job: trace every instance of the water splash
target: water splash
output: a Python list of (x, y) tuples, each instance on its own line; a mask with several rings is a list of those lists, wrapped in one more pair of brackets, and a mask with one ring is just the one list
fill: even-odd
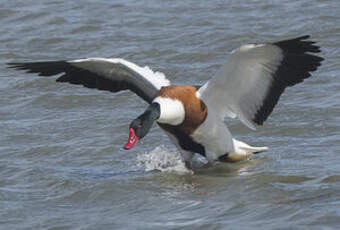
[(164, 172), (188, 173), (192, 173), (192, 171), (191, 171), (186, 168), (181, 156), (179, 152), (175, 151), (171, 151), (163, 146), (159, 146), (150, 152), (145, 153), (137, 156), (137, 163), (138, 167), (143, 167), (147, 171), (158, 170)]

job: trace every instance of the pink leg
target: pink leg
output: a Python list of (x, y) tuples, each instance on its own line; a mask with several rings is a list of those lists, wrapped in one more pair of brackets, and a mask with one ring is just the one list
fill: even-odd
[(201, 167), (203, 168), (209, 168), (214, 166), (214, 163), (210, 162), (208, 162)]

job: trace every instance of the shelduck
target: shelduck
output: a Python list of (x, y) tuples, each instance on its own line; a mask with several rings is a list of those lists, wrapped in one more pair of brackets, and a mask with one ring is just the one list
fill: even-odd
[(115, 92), (123, 90), (130, 90), (146, 101), (149, 105), (145, 112), (131, 122), (129, 128), (129, 138), (124, 148), (128, 150), (134, 147), (148, 132), (155, 121), (178, 147), (187, 167), (190, 168), (190, 163), (194, 153), (202, 154), (210, 163), (217, 162), (234, 162), (249, 158), (252, 154), (267, 150), (267, 147), (254, 147), (233, 138), (224, 122), (225, 117), (237, 118), (249, 128), (255, 130), (256, 125), (262, 125), (272, 111), (286, 87), (292, 86), (311, 76), (310, 72), (316, 71), (324, 58), (312, 54), (320, 52), (320, 47), (313, 42), (308, 40), (309, 35), (272, 43), (243, 45), (232, 52), (228, 60), (217, 73), (217, 74), (202, 86), (180, 85), (172, 85), (163, 73), (153, 71), (147, 67), (142, 67), (122, 59), (91, 58), (63, 61), (8, 63), (9, 67), (48, 77), (53, 75), (62, 74), (56, 81), (82, 85), (86, 87)]

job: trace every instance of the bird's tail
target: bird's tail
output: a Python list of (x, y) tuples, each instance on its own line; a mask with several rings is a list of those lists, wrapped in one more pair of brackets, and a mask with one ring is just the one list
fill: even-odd
[(247, 159), (253, 155), (254, 154), (255, 154), (268, 150), (268, 147), (254, 147), (247, 144), (243, 142), (233, 139), (234, 148), (234, 152), (228, 154), (226, 159), (225, 159), (222, 161), (229, 162), (236, 162)]
[(238, 140), (234, 139), (233, 140), (234, 147), (235, 149), (235, 153), (252, 154), (261, 153), (259, 152), (267, 151), (268, 149), (268, 147), (254, 147), (247, 144)]

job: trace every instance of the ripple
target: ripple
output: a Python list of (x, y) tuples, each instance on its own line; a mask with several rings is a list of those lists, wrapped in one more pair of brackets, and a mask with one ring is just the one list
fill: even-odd
[[(196, 169), (193, 173), (185, 169), (179, 153), (156, 124), (141, 143), (131, 151), (122, 150), (129, 122), (148, 106), (128, 91), (117, 94), (87, 89), (79, 86), (55, 83), (55, 78), (39, 78), (35, 75), (7, 69), (1, 63), (0, 80), (0, 205), (0, 225), (5, 229), (203, 229), (337, 229), (339, 225), (340, 176), (339, 133), (339, 62), (339, 4), (336, 0), (298, 1), (288, 0), (272, 3), (264, 1), (151, 1), (68, 1), (54, 0), (50, 1), (2, 1), (0, 12), (3, 33), (0, 33), (0, 63), (20, 61), (57, 60), (96, 56), (125, 58), (141, 65), (147, 65), (166, 73), (174, 84), (203, 83), (213, 76), (228, 56), (229, 52), (244, 43), (269, 41), (309, 34), (322, 46), (322, 56), (326, 59), (318, 71), (301, 85), (286, 90), (268, 121), (255, 132), (250, 131), (237, 120), (228, 119), (226, 123), (236, 137), (255, 145), (267, 145), (271, 150), (239, 164), (219, 164), (209, 169)], [(198, 166), (204, 163), (203, 158), (195, 157), (194, 162)]]
[(322, 180), (323, 183), (335, 183), (340, 182), (340, 176), (338, 175), (335, 175), (327, 177)]
[(77, 28), (72, 30), (71, 33), (74, 34), (85, 33), (93, 31), (98, 31), (102, 28), (100, 26), (86, 25), (85, 26), (81, 26)]
[(10, 9), (0, 9), (0, 19), (6, 18), (10, 16), (14, 15), (18, 12), (17, 11)]
[(48, 15), (46, 12), (20, 12), (20, 14), (24, 14), (23, 15), (16, 18), (11, 21), (14, 22), (21, 22), (19, 23), (27, 22), (31, 22), (39, 20), (41, 20), (41, 18), (43, 18)]

